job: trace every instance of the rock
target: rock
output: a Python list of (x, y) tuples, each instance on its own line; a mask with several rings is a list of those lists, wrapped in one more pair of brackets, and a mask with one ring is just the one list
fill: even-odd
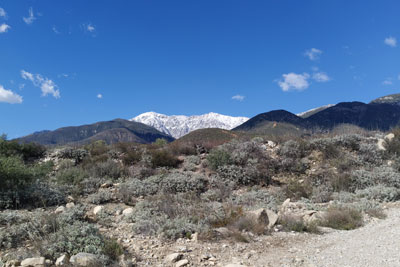
[(192, 241), (197, 242), (198, 240), (198, 233), (195, 233), (191, 235), (191, 239)]
[(279, 216), (273, 211), (268, 209), (266, 210), (269, 222), (268, 227), (270, 229), (275, 225), (278, 220)]
[(75, 200), (72, 196), (68, 196), (67, 199), (68, 202), (74, 202)]
[(189, 262), (187, 259), (183, 259), (183, 260), (178, 261), (175, 266), (176, 267), (180, 267), (185, 266), (190, 263)]
[(256, 222), (262, 225), (268, 226), (269, 224), (269, 220), (268, 215), (266, 209), (263, 208), (256, 210), (248, 212), (247, 212), (246, 216), (252, 219)]
[[(21, 264), (22, 263), (18, 260), (10, 260), (4, 265), (7, 267), (16, 266), (20, 266)], [(0, 259), (0, 264), (2, 263)]]
[(276, 143), (272, 141), (267, 141), (267, 145), (271, 148), (272, 148), (276, 147)]
[(93, 210), (93, 214), (95, 215), (100, 212), (103, 208), (103, 206), (96, 206)]
[(45, 265), (45, 258), (43, 257), (39, 257), (35, 258), (28, 258), (24, 260), (21, 262), (21, 266), (38, 267), (44, 267)]
[(282, 204), (280, 210), (282, 212), (286, 210), (290, 204), (290, 198), (286, 199)]
[(59, 214), (64, 212), (65, 211), (65, 207), (63, 206), (59, 206), (55, 211), (56, 214)]
[(224, 237), (229, 237), (232, 233), (232, 231), (225, 227), (220, 227), (213, 230), (218, 233)]
[(386, 140), (390, 142), (391, 141), (395, 138), (395, 135), (392, 133), (387, 134), (384, 138)]
[(378, 139), (377, 144), (378, 151), (379, 150), (385, 151), (386, 150), (385, 146), (386, 142), (384, 139)]
[(67, 202), (66, 207), (67, 209), (71, 209), (71, 208), (75, 207), (75, 204), (72, 202), (68, 203)]
[(127, 208), (123, 210), (122, 214), (126, 216), (127, 216), (133, 213), (134, 209), (133, 211), (133, 208)]
[(114, 186), (115, 185), (111, 182), (108, 182), (104, 183), (99, 187), (104, 188), (109, 188)]
[(87, 253), (79, 253), (71, 257), (70, 262), (71, 263), (75, 266), (79, 266), (84, 267), (86, 266), (91, 267), (99, 267), (103, 265), (98, 261), (98, 256), (93, 254)]
[(178, 261), (184, 256), (180, 253), (174, 253), (167, 255), (164, 260), (165, 263), (173, 263)]
[(45, 261), (45, 265), (47, 266), (51, 266), (53, 263), (50, 259), (46, 259)]
[(63, 254), (65, 255), (63, 255), (58, 258), (57, 259), (55, 265), (58, 266), (64, 266), (68, 264), (69, 263), (69, 259), (67, 255)]

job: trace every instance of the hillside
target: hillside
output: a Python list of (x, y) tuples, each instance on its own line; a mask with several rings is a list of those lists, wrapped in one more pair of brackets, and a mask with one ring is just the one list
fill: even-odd
[(109, 121), (99, 122), (93, 124), (78, 126), (65, 127), (52, 131), (45, 131), (39, 132), (17, 139), (19, 141), (23, 143), (34, 142), (45, 145), (85, 144), (97, 140), (103, 140), (107, 143), (127, 142), (148, 143), (154, 142), (158, 138), (163, 138), (169, 141), (173, 141), (173, 138), (151, 127), (141, 123), (120, 119), (117, 119)]

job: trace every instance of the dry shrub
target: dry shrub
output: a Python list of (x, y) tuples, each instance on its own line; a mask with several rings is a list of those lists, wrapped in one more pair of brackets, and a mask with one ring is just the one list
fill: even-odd
[(355, 229), (363, 225), (363, 218), (362, 213), (358, 210), (354, 208), (348, 207), (330, 207), (327, 211), (324, 217), (321, 221), (321, 225), (327, 227), (340, 230), (350, 230)]

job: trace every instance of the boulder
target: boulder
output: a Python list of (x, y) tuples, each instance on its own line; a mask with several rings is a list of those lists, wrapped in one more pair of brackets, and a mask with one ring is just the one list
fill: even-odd
[(70, 258), (70, 264), (71, 262), (73, 266), (90, 267), (98, 267), (102, 266), (102, 265), (98, 259), (98, 256), (93, 254), (87, 253), (82, 253), (82, 252), (75, 255)]
[(43, 257), (39, 257), (35, 258), (28, 258), (24, 260), (21, 262), (21, 266), (32, 267), (44, 267), (45, 265), (45, 258)]
[(96, 206), (93, 210), (93, 214), (95, 215), (100, 212), (103, 208), (103, 206)]
[(269, 228), (272, 228), (276, 223), (278, 219), (278, 216), (274, 211), (262, 208), (257, 210), (247, 212), (246, 216), (253, 219), (253, 220), (259, 224), (266, 226)]

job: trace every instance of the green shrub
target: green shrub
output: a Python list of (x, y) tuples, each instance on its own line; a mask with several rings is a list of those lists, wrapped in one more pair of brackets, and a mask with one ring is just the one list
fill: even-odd
[(171, 153), (166, 150), (155, 150), (151, 152), (151, 163), (153, 168), (160, 167), (169, 167), (174, 168), (178, 166), (181, 162), (178, 158)]
[(303, 218), (293, 215), (285, 215), (280, 218), (280, 219), (278, 223), (282, 225), (284, 230), (286, 231), (303, 232), (315, 233), (319, 233), (318, 226), (317, 228), (317, 223), (312, 223), (306, 224), (303, 219)]
[(108, 159), (107, 161), (103, 162), (97, 162), (93, 164), (89, 167), (88, 165), (87, 167), (87, 171), (89, 175), (89, 176), (97, 178), (110, 178), (114, 180), (122, 177), (126, 175), (126, 171), (120, 163), (113, 161), (115, 160)]
[(121, 245), (114, 239), (105, 239), (104, 244), (103, 250), (103, 254), (107, 256), (111, 259), (114, 260), (118, 260), (118, 257), (123, 254), (124, 251)]
[(356, 190), (355, 194), (359, 197), (365, 198), (371, 200), (383, 201), (387, 202), (396, 201), (400, 199), (400, 189), (392, 187), (388, 187), (383, 185), (378, 185), (370, 187), (369, 187), (362, 190)]
[(84, 180), (84, 179), (89, 177), (89, 175), (85, 170), (80, 167), (71, 167), (73, 168), (64, 169), (57, 172), (55, 177), (56, 181), (60, 184), (73, 185), (77, 185)]
[(16, 141), (7, 141), (5, 137), (4, 136), (0, 138), (0, 158), (1, 156), (8, 157), (20, 157), (26, 162), (32, 162), (43, 157), (44, 156), (46, 151), (45, 147), (42, 146), (38, 144), (32, 143), (24, 144), (20, 144)]
[(208, 163), (211, 168), (211, 169), (216, 170), (220, 167), (231, 164), (233, 162), (229, 153), (223, 150), (217, 149), (215, 149), (211, 151), (207, 158)]

